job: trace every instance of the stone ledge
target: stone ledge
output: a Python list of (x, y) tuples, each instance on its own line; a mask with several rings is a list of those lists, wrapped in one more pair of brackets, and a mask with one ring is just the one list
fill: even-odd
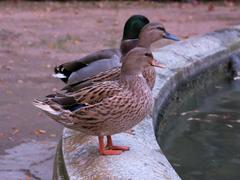
[[(123, 133), (119, 134), (113, 136), (114, 142), (124, 145), (130, 146), (130, 151), (124, 153), (119, 156), (99, 156), (97, 149), (97, 138), (85, 135), (81, 133), (74, 131), (65, 128), (63, 134), (63, 142), (62, 147), (66, 170), (71, 180), (82, 179), (132, 179), (136, 180), (149, 179), (172, 179), (180, 179), (160, 149), (155, 138), (152, 122), (151, 118), (147, 118), (134, 128), (136, 135), (131, 135)], [(153, 124), (156, 124), (158, 113), (171, 92), (175, 90), (176, 86), (183, 81), (188, 79), (212, 66), (227, 62), (229, 55), (240, 48), (240, 26), (236, 26), (231, 28), (226, 29), (207, 34), (205, 36), (197, 37), (162, 48), (154, 53), (155, 58), (166, 64), (167, 68), (163, 70), (157, 70), (157, 80), (154, 89), (155, 105), (153, 115)]]
[(132, 135), (124, 133), (118, 134), (113, 136), (114, 142), (117, 144), (126, 145), (130, 147), (130, 151), (125, 152), (118, 156), (100, 156), (98, 152), (98, 142), (96, 137), (88, 136), (81, 133), (77, 133), (71, 130), (67, 129), (64, 130), (64, 143), (63, 148), (65, 163), (68, 173), (73, 180), (80, 179), (144, 179), (179, 179), (173, 170), (165, 157), (160, 150), (154, 135), (151, 119), (146, 119), (142, 122), (134, 129), (136, 135)]

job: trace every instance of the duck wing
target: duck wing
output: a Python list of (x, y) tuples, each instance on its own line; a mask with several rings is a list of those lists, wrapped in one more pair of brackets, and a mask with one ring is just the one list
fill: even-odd
[[(71, 94), (56, 94), (55, 98), (51, 95), (43, 101), (36, 100), (32, 103), (39, 108), (56, 121), (71, 129), (80, 130), (87, 134), (98, 135), (102, 133), (114, 133), (122, 131), (122, 128), (128, 129), (124, 127), (126, 123), (118, 121), (126, 120), (131, 117), (132, 119), (139, 111), (139, 107), (136, 106), (136, 101), (132, 98), (131, 94), (127, 89), (120, 87), (117, 82), (106, 82), (97, 84), (91, 87), (83, 88), (80, 92), (76, 92)], [(115, 129), (112, 128), (112, 123), (121, 123), (115, 126)]]
[(117, 49), (105, 49), (107, 50), (102, 50), (95, 52), (77, 60), (65, 63), (55, 67), (55, 72), (54, 76), (60, 79), (64, 82), (70, 84), (72, 84), (82, 80), (90, 76), (94, 75), (98, 73), (112, 68), (118, 66), (120, 66), (120, 60), (121, 54), (119, 50)]
[(52, 94), (48, 95), (45, 100), (41, 101), (51, 106), (54, 104), (54, 106), (59, 106), (61, 110), (62, 109), (67, 110), (71, 110), (69, 111), (75, 110), (76, 107), (82, 107), (95, 104), (100, 102), (104, 99), (112, 97), (122, 91), (123, 91), (123, 89), (119, 84), (117, 81), (105, 81), (107, 82), (96, 83), (91, 86), (88, 86), (77, 91), (65, 93), (64, 94), (60, 93)]
[(90, 77), (76, 83), (65, 86), (62, 90), (65, 90), (67, 92), (73, 92), (78, 90), (79, 89), (89, 86), (93, 85), (95, 83), (107, 81), (114, 81), (118, 79), (119, 79), (121, 70), (120, 67), (116, 67), (109, 70), (102, 72)]

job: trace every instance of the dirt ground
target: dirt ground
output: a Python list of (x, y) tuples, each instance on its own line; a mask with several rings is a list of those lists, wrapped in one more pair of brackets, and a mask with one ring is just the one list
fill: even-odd
[[(201, 4), (197, 5), (189, 4), (181, 4), (175, 3), (167, 4), (148, 2), (126, 2), (122, 3), (110, 2), (91, 2), (87, 3), (75, 2), (69, 3), (47, 2), (24, 2), (14, 3), (0, 2), (0, 118), (0, 160), (2, 165), (0, 165), (0, 177), (7, 177), (7, 179), (27, 179), (29, 176), (32, 179), (51, 179), (53, 158), (56, 144), (61, 137), (62, 127), (58, 124), (51, 120), (37, 109), (33, 107), (31, 103), (34, 98), (41, 97), (54, 91), (62, 87), (63, 83), (52, 77), (53, 69), (55, 65), (72, 60), (87, 54), (87, 53), (105, 48), (118, 47), (122, 35), (122, 31), (124, 23), (128, 17), (134, 14), (142, 14), (148, 17), (151, 21), (162, 22), (168, 31), (183, 39), (202, 34), (229, 26), (240, 24), (240, 6), (238, 5), (220, 3), (216, 4)], [(155, 48), (159, 47), (170, 42), (167, 41), (153, 45)]]

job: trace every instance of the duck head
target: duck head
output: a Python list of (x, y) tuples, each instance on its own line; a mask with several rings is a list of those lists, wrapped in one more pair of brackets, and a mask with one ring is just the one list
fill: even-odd
[(140, 75), (145, 68), (152, 66), (162, 68), (166, 67), (165, 66), (154, 59), (152, 53), (146, 48), (140, 47), (136, 47), (130, 51), (123, 57), (122, 58), (122, 66), (121, 71), (123, 74), (134, 75)]
[(148, 24), (149, 22), (148, 18), (142, 15), (132, 15), (126, 22), (124, 28), (123, 35), (120, 47), (120, 50), (123, 56), (124, 56), (132, 49), (137, 46), (139, 41), (138, 42), (139, 36), (139, 35), (144, 26)]
[(150, 22), (145, 16), (141, 15), (134, 15), (130, 17), (126, 22), (124, 28), (122, 40), (125, 41), (123, 40), (138, 39), (139, 37), (139, 35), (143, 27)]
[(155, 42), (161, 39), (168, 39), (176, 41), (179, 41), (179, 39), (174, 35), (166, 31), (164, 27), (161, 23), (150, 23), (146, 25), (145, 26), (141, 31), (139, 37), (139, 42), (138, 46), (144, 47), (146, 48), (150, 48), (150, 45)]

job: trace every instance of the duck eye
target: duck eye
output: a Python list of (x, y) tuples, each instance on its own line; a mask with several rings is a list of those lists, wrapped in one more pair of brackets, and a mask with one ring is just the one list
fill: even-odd
[(153, 58), (153, 57), (152, 53), (145, 53), (145, 56)]

